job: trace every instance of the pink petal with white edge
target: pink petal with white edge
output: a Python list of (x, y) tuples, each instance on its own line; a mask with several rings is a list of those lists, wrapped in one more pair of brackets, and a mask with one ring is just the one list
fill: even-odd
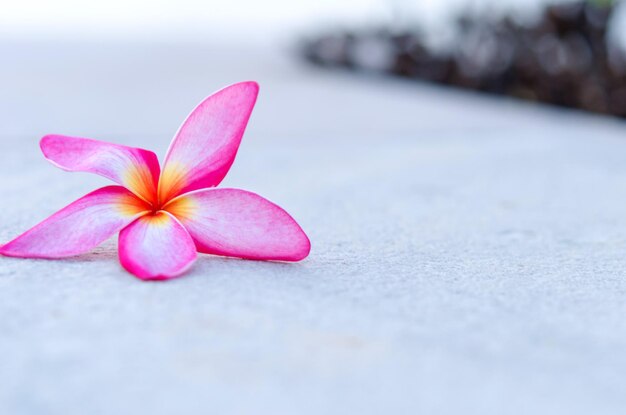
[(15, 239), (0, 247), (0, 254), (7, 256), (27, 258), (59, 258), (77, 255), (89, 251), (131, 223), (146, 212), (149, 208), (145, 203), (122, 186), (108, 186), (90, 193), (56, 213)]
[(196, 243), (199, 252), (250, 259), (267, 260), (300, 261), (310, 253), (310, 241), (302, 229), (288, 213), (278, 206), (256, 194), (242, 190), (223, 188), (219, 189), (204, 189), (179, 196), (163, 208), (177, 217), (188, 231)]
[(183, 226), (172, 216), (166, 212), (160, 211), (154, 214), (141, 217), (120, 232), (119, 241), (119, 254), (120, 262), (126, 270), (142, 279), (149, 280), (162, 280), (172, 278), (182, 274), (191, 267), (197, 257), (196, 248), (192, 239)]
[(172, 142), (166, 156), (159, 185), (159, 199), (163, 204), (176, 196), (194, 190), (216, 186), (221, 182), (232, 165), (257, 97), (259, 88), (256, 82), (243, 82), (226, 87), (207, 98), (197, 106), (183, 123)]
[(47, 135), (40, 141), (40, 146), (46, 158), (55, 165), (66, 171), (94, 173), (108, 178), (130, 190), (149, 203), (156, 201), (156, 192), (160, 171), (159, 163), (156, 155), (151, 151), (89, 139), (56, 135)]

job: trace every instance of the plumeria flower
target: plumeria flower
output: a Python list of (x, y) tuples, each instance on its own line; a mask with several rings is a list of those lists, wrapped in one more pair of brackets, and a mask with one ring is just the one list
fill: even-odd
[(242, 82), (222, 89), (201, 102), (186, 119), (176, 134), (167, 152), (162, 169), (154, 152), (89, 139), (52, 135), (44, 136), (39, 144), (46, 158), (62, 170), (88, 172), (103, 176), (119, 184), (100, 188), (69, 205), (0, 248), (0, 254), (13, 257), (30, 258), (63, 258), (87, 252), (119, 232), (119, 259), (124, 268), (141, 279), (167, 279), (181, 275), (195, 262), (197, 252), (258, 260), (300, 261), (310, 252), (310, 240), (293, 218), (279, 206), (251, 192), (228, 188), (215, 188), (223, 179), (231, 167), (258, 94), (258, 85), (254, 82)]

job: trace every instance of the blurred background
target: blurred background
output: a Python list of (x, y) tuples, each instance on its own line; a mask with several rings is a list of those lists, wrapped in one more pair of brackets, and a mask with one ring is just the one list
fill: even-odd
[(304, 55), (312, 62), (320, 65), (383, 73), (524, 99), (626, 117), (626, 59), (623, 40), (625, 21), (617, 2), (609, 0), (583, 0), (532, 5), (528, 2), (517, 2), (514, 8), (502, 3), (492, 5), (476, 2), (467, 4), (443, 20), (437, 18), (438, 27), (410, 16), (422, 15), (407, 7), (396, 7), (390, 22), (359, 29), (336, 31), (309, 41), (305, 46)]
[[(0, 86), (3, 92), (0, 109), (3, 134), (28, 134), (50, 130), (83, 130), (80, 124), (105, 127), (113, 134), (138, 133), (128, 121), (130, 114), (142, 127), (162, 131), (158, 118), (142, 119), (141, 103), (160, 101), (154, 111), (170, 113), (177, 99), (199, 102), (198, 91), (209, 91), (246, 77), (263, 80), (266, 75), (285, 82), (303, 71), (306, 65), (348, 69), (356, 74), (373, 73), (442, 84), (626, 117), (626, 59), (623, 52), (626, 41), (626, 12), (616, 0), (529, 0), (521, 1), (471, 0), (421, 1), (397, 0), (291, 1), (271, 0), (262, 3), (240, 0), (226, 2), (121, 0), (91, 3), (75, 0), (29, 0), (17, 2), (3, 1), (0, 16)], [(27, 112), (37, 114), (26, 126), (19, 116)], [(101, 93), (99, 107), (95, 112), (90, 101)], [(105, 113), (115, 119), (116, 123), (104, 122)], [(159, 98), (168, 96), (170, 104)]]

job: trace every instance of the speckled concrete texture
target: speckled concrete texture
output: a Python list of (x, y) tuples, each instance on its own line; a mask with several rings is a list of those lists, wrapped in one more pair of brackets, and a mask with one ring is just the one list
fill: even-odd
[(62, 261), (0, 259), (0, 414), (17, 414), (229, 413), (247, 414), (622, 414), (626, 408), (626, 147), (626, 125), (620, 121), (479, 96), (423, 85), (310, 69), (273, 52), (193, 45), (2, 43), (0, 47), (0, 241), (6, 241), (106, 180), (57, 170), (42, 158), (36, 142), (46, 132), (85, 136), (154, 149), (161, 157), (180, 122), (200, 99), (224, 85), (247, 79), (259, 80), (262, 91), (238, 157), (224, 185), (256, 191), (288, 209), (308, 233), (314, 246), (310, 258), (299, 264), (266, 263), (203, 256), (185, 277), (165, 283), (144, 283), (124, 272), (117, 260), (115, 239), (88, 254)]

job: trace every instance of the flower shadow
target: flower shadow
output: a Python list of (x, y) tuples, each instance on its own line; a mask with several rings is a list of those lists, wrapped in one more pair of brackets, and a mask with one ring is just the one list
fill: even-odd
[[(230, 257), (225, 257), (199, 253), (197, 260), (188, 271), (181, 275), (165, 282), (182, 279), (204, 278), (208, 276), (229, 276), (233, 277), (240, 276), (266, 275), (285, 276), (302, 269), (304, 263), (296, 263), (276, 261), (261, 261)], [(111, 240), (86, 253), (70, 257), (51, 260), (41, 258), (41, 261), (58, 261), (74, 265), (93, 263), (108, 264), (115, 264), (120, 273), (128, 274), (119, 264), (117, 241)]]
[(87, 262), (108, 262), (113, 261), (117, 262), (118, 258), (117, 245), (112, 242), (108, 242), (103, 244), (86, 253), (62, 259), (59, 260), (70, 263)]
[(307, 268), (305, 262), (292, 262), (272, 261), (254, 260), (205, 254), (199, 254), (198, 259), (194, 265), (183, 278), (196, 278), (209, 275), (218, 276), (226, 276), (230, 278), (242, 277), (259, 276), (257, 277), (272, 275), (276, 277), (299, 274)]

